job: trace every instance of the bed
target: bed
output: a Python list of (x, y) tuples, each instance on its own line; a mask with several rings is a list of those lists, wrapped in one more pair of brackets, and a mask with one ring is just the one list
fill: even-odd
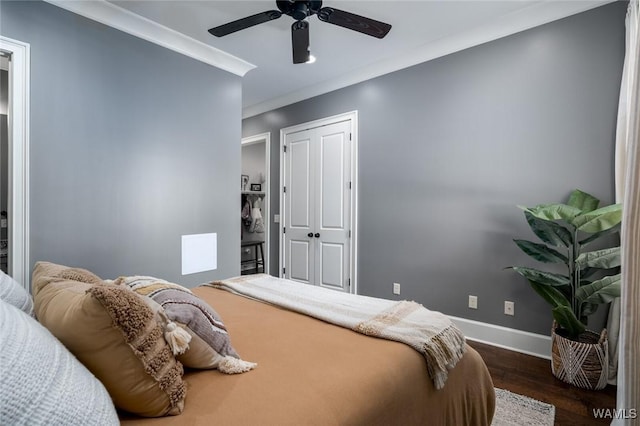
[(185, 370), (187, 394), (183, 414), (159, 418), (142, 418), (120, 413), (122, 425), (377, 425), (487, 425), (491, 423), (495, 401), (494, 389), (488, 370), (478, 353), (468, 346), (463, 357), (449, 373), (445, 386), (437, 391), (428, 376), (425, 359), (417, 351), (402, 343), (371, 337), (294, 312), (219, 289), (203, 286), (193, 289), (195, 294), (210, 304), (223, 317), (235, 348), (244, 359), (258, 363), (257, 368), (244, 374), (226, 375), (214, 370)]

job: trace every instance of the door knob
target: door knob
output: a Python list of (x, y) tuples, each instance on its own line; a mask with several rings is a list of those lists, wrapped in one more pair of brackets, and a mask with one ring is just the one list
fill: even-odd
[(313, 233), (309, 232), (311, 233), (308, 233), (307, 235), (309, 238), (313, 238), (314, 234), (313, 236)]
[(315, 235), (316, 238), (319, 238), (320, 236), (319, 232), (318, 234), (317, 232)]

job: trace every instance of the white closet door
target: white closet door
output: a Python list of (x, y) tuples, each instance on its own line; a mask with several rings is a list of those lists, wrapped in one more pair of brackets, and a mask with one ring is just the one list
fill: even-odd
[(286, 135), (285, 140), (286, 150), (285, 161), (285, 209), (286, 213), (285, 252), (285, 277), (293, 280), (343, 291), (349, 291), (350, 239), (350, 183), (351, 151), (350, 136), (351, 121), (345, 121)]
[(314, 195), (313, 174), (313, 147), (311, 131), (305, 131), (286, 135), (285, 144), (287, 151), (285, 158), (286, 177), (285, 186), (286, 190), (285, 197), (286, 220), (285, 227), (285, 277), (297, 281), (310, 284), (315, 284), (315, 267), (314, 263), (315, 253), (314, 236), (315, 216), (313, 199)]
[(348, 292), (349, 266), (350, 194), (350, 122), (342, 122), (315, 129), (317, 134), (316, 153), (316, 178), (315, 182), (316, 194), (316, 211), (315, 242), (317, 251), (316, 258), (316, 284), (321, 286)]

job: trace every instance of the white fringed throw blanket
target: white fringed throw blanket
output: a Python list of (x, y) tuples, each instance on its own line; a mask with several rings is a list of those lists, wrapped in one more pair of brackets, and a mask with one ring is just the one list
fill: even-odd
[(449, 370), (453, 368), (463, 355), (465, 348), (465, 338), (461, 331), (444, 315), (439, 312), (431, 311), (418, 303), (407, 301), (400, 302), (364, 296), (349, 294), (314, 286), (307, 285), (284, 279), (276, 278), (266, 274), (258, 274), (237, 277), (211, 283), (207, 285), (295, 311), (367, 335), (405, 343), (421, 353), (426, 360), (428, 371), (437, 390), (444, 386)]

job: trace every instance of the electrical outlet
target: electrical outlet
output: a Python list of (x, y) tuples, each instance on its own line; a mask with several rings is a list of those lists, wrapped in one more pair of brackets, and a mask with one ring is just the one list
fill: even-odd
[(477, 309), (477, 296), (469, 295), (468, 303), (468, 307), (471, 309)]
[(400, 295), (400, 284), (398, 283), (393, 283), (393, 294), (398, 295)]
[(507, 315), (514, 316), (515, 314), (515, 306), (514, 302), (510, 301), (505, 301), (504, 304), (504, 314)]

